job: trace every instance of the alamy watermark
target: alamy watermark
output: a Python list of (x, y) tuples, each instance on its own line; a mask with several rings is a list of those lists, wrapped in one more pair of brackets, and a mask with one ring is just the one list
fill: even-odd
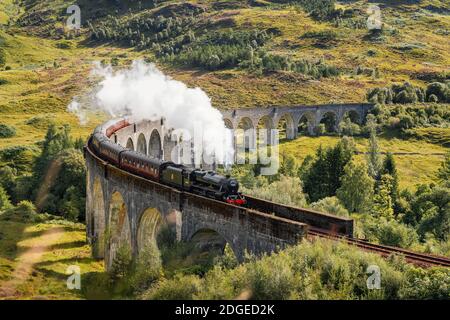
[(75, 265), (69, 265), (66, 270), (66, 274), (69, 275), (66, 282), (67, 288), (70, 290), (80, 290), (81, 288), (81, 269), (79, 266)]
[(201, 123), (195, 123), (193, 133), (186, 129), (174, 129), (170, 134), (171, 141), (177, 143), (171, 152), (171, 160), (177, 163), (187, 165), (193, 165), (197, 167), (204, 165), (211, 165), (209, 166), (222, 165), (228, 167), (234, 164), (261, 164), (261, 175), (273, 175), (277, 174), (279, 167), (279, 133), (277, 129), (259, 129), (251, 128), (246, 130), (242, 129), (226, 129), (226, 134), (222, 137), (224, 141), (218, 141), (213, 145), (220, 144), (224, 147), (220, 149), (222, 154), (218, 154), (213, 150), (208, 150), (208, 145), (204, 142), (207, 138)]
[(370, 30), (381, 30), (382, 26), (382, 19), (381, 10), (379, 6), (375, 5), (370, 5), (368, 9), (367, 8), (367, 13), (369, 16), (367, 20), (367, 28)]
[(79, 30), (81, 27), (81, 10), (79, 6), (77, 5), (72, 5), (67, 8), (66, 13), (70, 15), (66, 21), (66, 25), (69, 30)]
[(369, 265), (366, 270), (366, 274), (369, 274), (369, 277), (368, 277), (366, 282), (368, 290), (381, 289), (381, 271), (378, 265)]

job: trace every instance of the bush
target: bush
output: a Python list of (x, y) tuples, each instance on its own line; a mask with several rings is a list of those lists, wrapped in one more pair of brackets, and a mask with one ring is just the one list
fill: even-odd
[(12, 147), (8, 147), (0, 150), (0, 159), (3, 163), (3, 165), (7, 165), (13, 169), (18, 176), (22, 175), (26, 173), (30, 172), (38, 150), (36, 147), (20, 146), (14, 146)]
[(337, 197), (327, 197), (313, 203), (310, 205), (312, 209), (323, 212), (331, 214), (338, 216), (347, 217), (349, 216), (349, 213)]
[(278, 300), (285, 300), (290, 298), (291, 293), (294, 289), (293, 285), (296, 281), (291, 259), (281, 252), (277, 259), (267, 259), (259, 260), (254, 262), (252, 268), (247, 269), (247, 276), (249, 284), (249, 288), (252, 295), (252, 299), (263, 300), (267, 300), (271, 299)]
[(184, 276), (180, 275), (176, 275), (172, 280), (164, 279), (160, 281), (145, 293), (143, 295), (143, 299), (156, 300), (192, 300), (198, 294), (200, 290), (201, 280), (196, 276), (192, 275)]
[(399, 292), (400, 297), (404, 299), (415, 299), (419, 300), (428, 299), (439, 299), (446, 300), (450, 299), (450, 269), (441, 267), (443, 268), (432, 268), (427, 270), (416, 268), (409, 270), (406, 274), (407, 281), (405, 286)]
[(42, 222), (50, 219), (52, 217), (47, 214), (37, 214), (36, 209), (33, 203), (25, 200), (20, 202), (16, 207), (10, 207), (9, 209), (5, 210), (3, 214), (1, 215), (1, 219), (10, 221), (25, 222)]
[(56, 44), (56, 46), (57, 48), (62, 49), (71, 49), (73, 46), (71, 42), (67, 41), (61, 41)]
[(426, 89), (426, 93), (427, 101), (432, 102), (437, 102), (437, 101), (450, 103), (450, 89), (448, 84), (437, 82), (433, 82), (428, 85)]
[(408, 248), (417, 243), (418, 241), (418, 235), (414, 229), (392, 219), (386, 219), (385, 217), (375, 218), (369, 215), (363, 215), (357, 220), (358, 228), (361, 233), (358, 237), (363, 237), (372, 242), (404, 248)]
[(114, 258), (112, 262), (110, 271), (109, 272), (110, 277), (113, 282), (117, 282), (121, 280), (126, 278), (130, 274), (132, 261), (131, 252), (129, 247), (125, 245), (120, 245), (117, 250)]
[(301, 182), (298, 177), (293, 177), (281, 176), (279, 181), (276, 181), (266, 186), (261, 186), (254, 189), (248, 189), (243, 186), (242, 191), (256, 197), (275, 202), (284, 204), (302, 207), (306, 206), (306, 198), (303, 192)]
[(0, 67), (4, 66), (6, 62), (6, 54), (4, 50), (5, 49), (0, 48)]
[(0, 124), (0, 138), (10, 138), (16, 135), (16, 130), (14, 127), (4, 124)]
[(317, 135), (321, 135), (325, 134), (326, 130), (325, 124), (323, 123), (321, 123), (314, 128), (314, 133)]
[(11, 208), (11, 203), (9, 197), (9, 196), (3, 187), (0, 186), (0, 212), (7, 209)]
[(438, 82), (430, 83), (426, 88), (416, 87), (407, 82), (400, 84), (394, 84), (390, 87), (384, 88), (374, 88), (367, 91), (367, 100), (374, 103), (387, 104), (395, 103), (396, 104), (404, 104), (429, 101), (427, 102), (450, 102), (450, 91), (449, 84)]

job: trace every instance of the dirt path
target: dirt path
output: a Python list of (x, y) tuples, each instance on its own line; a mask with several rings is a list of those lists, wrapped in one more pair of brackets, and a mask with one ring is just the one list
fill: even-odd
[(63, 227), (54, 227), (44, 232), (33, 245), (20, 255), (17, 259), (18, 263), (12, 274), (11, 279), (4, 283), (0, 284), (0, 298), (13, 298), (18, 296), (17, 288), (28, 279), (33, 270), (34, 265), (39, 262), (42, 256), (47, 250), (52, 245), (63, 235), (64, 231)]

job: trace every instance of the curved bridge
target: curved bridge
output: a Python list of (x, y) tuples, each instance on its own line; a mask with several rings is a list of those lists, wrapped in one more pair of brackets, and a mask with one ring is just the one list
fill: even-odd
[[(243, 259), (246, 251), (255, 254), (270, 252), (298, 242), (307, 232), (307, 224), (247, 208), (239, 207), (200, 196), (184, 192), (135, 175), (125, 171), (103, 160), (87, 145), (85, 152), (87, 171), (87, 191), (86, 208), (87, 236), (93, 247), (93, 256), (105, 259), (106, 268), (109, 268), (119, 248), (126, 247), (131, 251), (133, 257), (137, 257), (148, 248), (154, 247), (159, 230), (165, 227), (180, 241), (193, 241), (200, 246), (219, 246), (222, 250), (227, 242), (239, 260)], [(166, 137), (168, 132), (164, 125), (164, 121), (159, 120), (121, 125), (121, 121), (111, 121), (97, 128), (114, 142), (162, 158), (167, 158), (173, 146)]]
[(295, 139), (300, 132), (306, 131), (312, 136), (315, 132), (315, 128), (327, 118), (330, 125), (329, 131), (337, 131), (339, 123), (343, 120), (345, 116), (349, 116), (352, 121), (359, 124), (363, 124), (368, 111), (373, 108), (373, 104), (369, 104), (361, 103), (359, 104), (353, 103), (347, 104), (334, 104), (311, 106), (274, 107), (262, 108), (247, 108), (231, 110), (223, 110), (222, 112), (226, 126), (231, 129), (236, 129), (240, 128), (245, 130), (259, 127), (263, 127), (267, 129), (276, 129), (283, 125), (286, 129), (286, 139)]

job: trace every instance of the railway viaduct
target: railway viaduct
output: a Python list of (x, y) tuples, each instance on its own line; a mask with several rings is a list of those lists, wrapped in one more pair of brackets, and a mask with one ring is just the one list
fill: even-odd
[[(257, 254), (274, 251), (287, 245), (297, 243), (307, 232), (306, 224), (250, 209), (236, 206), (180, 191), (140, 177), (120, 169), (100, 159), (90, 148), (86, 146), (85, 155), (87, 170), (87, 191), (86, 206), (87, 236), (93, 248), (93, 255), (98, 258), (105, 258), (105, 266), (109, 269), (119, 248), (124, 247), (128, 248), (134, 257), (157, 246), (157, 235), (162, 228), (166, 228), (179, 240), (192, 242), (201, 247), (221, 249), (228, 243), (239, 260), (243, 259), (246, 252)], [(152, 146), (155, 136), (163, 137), (166, 132), (162, 121), (147, 121), (126, 127), (112, 134), (110, 139), (124, 145), (133, 143), (137, 149), (144, 150), (144, 139), (148, 136), (147, 153), (158, 152), (160, 158), (164, 158), (164, 139)], [(111, 124), (106, 124), (103, 130), (106, 134), (106, 128)]]
[(294, 139), (305, 130), (309, 135), (314, 135), (316, 127), (327, 118), (330, 125), (329, 131), (337, 131), (339, 123), (343, 120), (345, 116), (349, 116), (352, 121), (356, 123), (362, 124), (369, 110), (373, 108), (373, 104), (366, 104), (362, 103), (358, 104), (352, 103), (347, 104), (336, 104), (308, 106), (275, 107), (261, 108), (247, 108), (231, 110), (224, 110), (222, 112), (226, 126), (231, 129), (235, 129), (239, 128), (245, 130), (255, 128), (277, 129), (284, 125), (287, 139)]
[[(87, 237), (92, 245), (94, 257), (105, 259), (105, 266), (109, 268), (120, 247), (127, 247), (135, 258), (147, 250), (157, 247), (157, 237), (160, 230), (166, 229), (179, 241), (190, 241), (201, 247), (223, 249), (227, 242), (239, 260), (243, 259), (246, 252), (257, 254), (271, 252), (297, 242), (306, 235), (309, 225), (316, 225), (330, 229), (342, 228), (347, 233), (353, 231), (353, 221), (349, 219), (339, 218), (306, 210), (277, 205), (276, 209), (257, 199), (250, 198), (250, 206), (246, 208), (239, 207), (177, 190), (129, 173), (104, 161), (87, 146), (85, 154), (87, 169), (87, 186), (86, 209)], [(172, 160), (172, 151), (176, 144), (170, 140), (170, 129), (166, 127), (163, 118), (156, 121), (143, 121), (130, 124), (117, 130), (110, 130), (118, 120), (103, 124), (99, 129), (112, 141), (123, 146), (151, 156), (166, 160)], [(296, 133), (295, 124), (304, 116), (314, 113), (311, 125), (316, 125), (318, 120), (327, 112), (335, 112), (339, 120), (348, 112), (356, 112), (360, 123), (370, 107), (367, 105), (345, 105), (334, 108), (326, 105), (322, 111), (317, 107), (307, 107), (304, 111), (302, 107), (261, 109), (258, 117), (258, 109), (223, 111), (225, 122), (237, 129), (240, 121), (251, 121), (252, 126), (265, 117), (272, 129), (283, 117), (293, 120), (286, 123), (286, 127), (290, 126), (289, 132)]]

